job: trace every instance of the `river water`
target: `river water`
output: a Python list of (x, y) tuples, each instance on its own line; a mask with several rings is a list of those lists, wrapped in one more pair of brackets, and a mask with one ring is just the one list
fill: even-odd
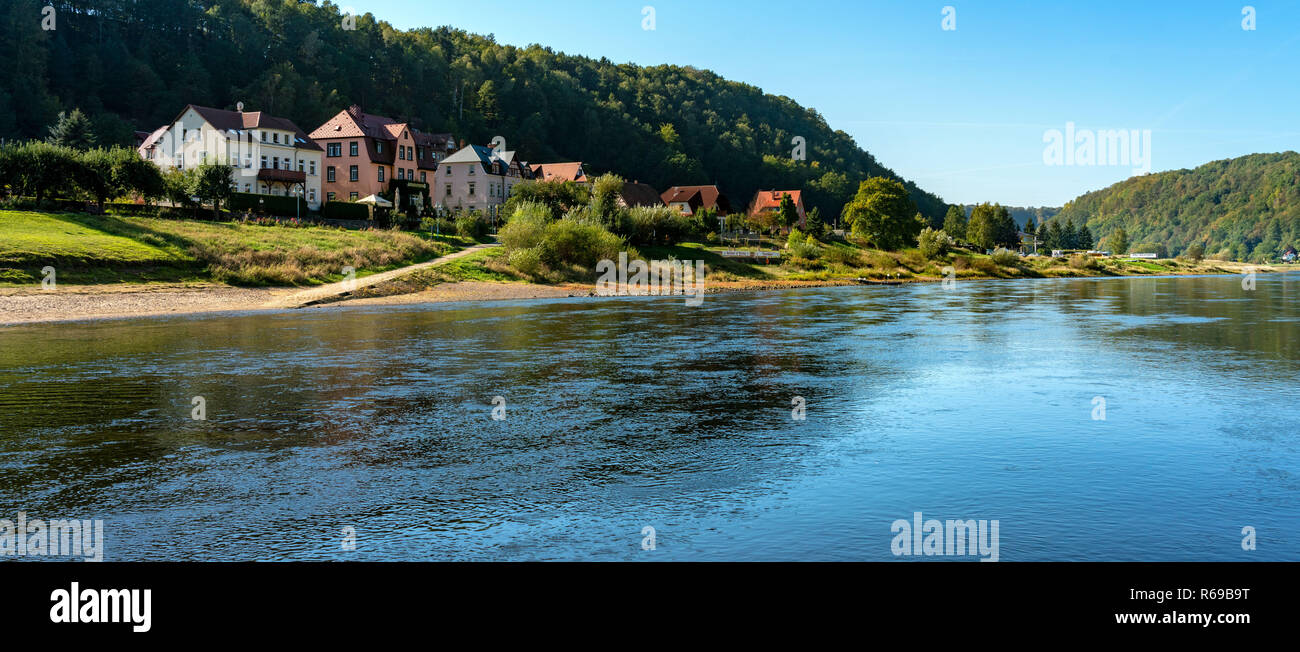
[[(1023, 280), (710, 295), (696, 308), (677, 298), (586, 299), (377, 307), (32, 325), (0, 329), (0, 517), (102, 519), (108, 560), (856, 560), (939, 559), (894, 555), (892, 523), (915, 518), (997, 520), (1000, 560), (1292, 560), (1300, 558), (1300, 301), (1300, 274), (1261, 275), (1252, 291), (1237, 277)], [(1242, 549), (1245, 527), (1254, 528), (1255, 550)]]

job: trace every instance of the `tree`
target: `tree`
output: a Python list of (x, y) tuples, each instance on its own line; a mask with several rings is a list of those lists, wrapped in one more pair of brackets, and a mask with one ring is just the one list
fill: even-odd
[(1050, 250), (1063, 250), (1068, 248), (1064, 241), (1064, 234), (1062, 226), (1058, 218), (1051, 222), (1048, 229), (1046, 244)]
[(1130, 246), (1129, 240), (1127, 232), (1124, 228), (1119, 228), (1110, 236), (1109, 243), (1112, 253), (1118, 255), (1127, 254)]
[(805, 221), (806, 227), (806, 232), (809, 236), (819, 240), (825, 238), (827, 231), (826, 226), (821, 217), (819, 207), (813, 207), (806, 215)]
[(954, 205), (949, 207), (944, 221), (942, 230), (950, 237), (959, 240), (966, 240), (967, 220), (965, 209), (960, 206)]
[(33, 195), (39, 205), (49, 195), (60, 195), (75, 188), (75, 179), (81, 175), (81, 165), (76, 152), (69, 148), (52, 144), (44, 141), (31, 141), (12, 148), (10, 162), (13, 171), (10, 183), (18, 188), (20, 193)]
[(918, 248), (921, 254), (928, 259), (932, 259), (940, 257), (946, 254), (951, 242), (949, 236), (942, 230), (937, 230), (927, 227), (922, 230), (918, 236)]
[(197, 196), (213, 204), (214, 216), (220, 217), (220, 208), (222, 201), (229, 199), (233, 192), (231, 181), (234, 171), (233, 167), (229, 165), (216, 163), (202, 163), (197, 170), (197, 180), (195, 191)]
[(783, 194), (778, 210), (777, 221), (783, 228), (791, 228), (798, 224), (799, 218), (797, 207), (793, 200), (789, 194)]
[(1019, 229), (1008, 208), (999, 204), (994, 206), (994, 237), (995, 245), (1010, 249), (1016, 249), (1020, 246)]
[(134, 192), (148, 201), (164, 194), (163, 178), (157, 166), (141, 158), (134, 149), (122, 147), (108, 149), (96, 148), (80, 154), (80, 167), (78, 171), (77, 184), (84, 192), (94, 198), (102, 212), (106, 200)]
[(1032, 234), (1036, 232), (1034, 220), (1032, 216), (1028, 216), (1026, 219), (1026, 222), (1023, 228), (1023, 231), (1028, 234)]
[(1198, 263), (1202, 261), (1204, 257), (1204, 247), (1198, 243), (1190, 246), (1186, 249), (1185, 254), (1186, 257), (1193, 262)]
[(625, 183), (624, 179), (614, 174), (606, 174), (595, 178), (591, 187), (590, 210), (594, 217), (603, 225), (610, 227), (618, 223), (619, 217), (620, 200)]
[(57, 123), (49, 128), (49, 143), (82, 151), (88, 150), (95, 146), (97, 140), (90, 121), (80, 109), (75, 109), (69, 113), (59, 112)]
[(922, 226), (915, 218), (916, 206), (909, 197), (903, 184), (895, 180), (882, 177), (873, 177), (862, 181), (853, 200), (845, 206), (843, 214), (846, 223), (850, 225), (854, 234), (869, 239), (876, 247), (887, 250), (898, 250), (914, 241)]
[(1076, 249), (1091, 250), (1094, 244), (1094, 238), (1089, 228), (1084, 223), (1080, 228), (1076, 235)]
[(490, 79), (483, 82), (478, 91), (475, 102), (475, 108), (489, 125), (495, 124), (499, 117), (501, 111), (494, 82)]
[(1078, 249), (1077, 241), (1078, 235), (1072, 219), (1067, 219), (1066, 224), (1062, 227), (1060, 244), (1062, 249)]
[(1051, 245), (1049, 241), (1049, 227), (1045, 221), (1040, 221), (1038, 225), (1036, 236), (1040, 250), (1044, 248), (1050, 249)]

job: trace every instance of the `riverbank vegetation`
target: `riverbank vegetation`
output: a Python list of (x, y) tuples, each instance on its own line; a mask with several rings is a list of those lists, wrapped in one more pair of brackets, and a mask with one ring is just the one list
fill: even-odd
[(294, 227), (273, 222), (215, 222), (118, 216), (0, 210), (0, 285), (38, 285), (46, 266), (54, 267), (59, 283), (84, 284), (123, 282), (213, 282), (248, 286), (271, 285), (309, 285), (342, 280), (347, 266), (359, 276), (433, 259), (472, 244), (470, 239), (457, 236), (433, 236), (389, 230), (352, 230), (310, 225)]

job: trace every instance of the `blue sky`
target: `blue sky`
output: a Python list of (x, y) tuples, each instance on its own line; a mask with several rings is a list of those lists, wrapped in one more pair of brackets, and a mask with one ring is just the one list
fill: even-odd
[[(1152, 171), (1195, 167), (1209, 161), (1258, 152), (1300, 150), (1300, 2), (1252, 0), (1256, 30), (1243, 30), (1245, 2), (1190, 0), (1184, 2), (925, 0), (837, 0), (720, 2), (707, 0), (548, 0), (516, 3), (436, 0), (336, 0), (340, 6), (371, 13), (399, 28), (450, 25), (516, 45), (540, 43), (565, 52), (647, 65), (666, 63), (705, 68), (817, 109), (835, 129), (846, 131), (884, 164), (950, 202), (1058, 206), (1080, 194), (1130, 177), (1135, 165), (1045, 165), (1045, 132), (1074, 123), (1076, 131), (1151, 130), (1150, 158)], [(655, 7), (655, 30), (643, 30), (643, 7)], [(955, 9), (956, 30), (943, 30), (945, 6)]]

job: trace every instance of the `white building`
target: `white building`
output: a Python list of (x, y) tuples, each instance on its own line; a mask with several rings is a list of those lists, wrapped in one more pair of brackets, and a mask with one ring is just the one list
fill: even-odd
[(235, 192), (303, 197), (314, 211), (321, 204), (322, 149), (291, 121), (258, 112), (243, 112), (241, 103), (238, 112), (188, 105), (173, 122), (154, 131), (138, 149), (141, 156), (163, 168), (189, 169), (209, 161), (234, 166), (231, 184)]
[(433, 185), (433, 202), (439, 209), (454, 211), (479, 211), (489, 218), (496, 218), (497, 208), (509, 198), (515, 185), (534, 178), (533, 168), (524, 162), (517, 160), (514, 151), (498, 152), (489, 147), (469, 145), (439, 162)]

